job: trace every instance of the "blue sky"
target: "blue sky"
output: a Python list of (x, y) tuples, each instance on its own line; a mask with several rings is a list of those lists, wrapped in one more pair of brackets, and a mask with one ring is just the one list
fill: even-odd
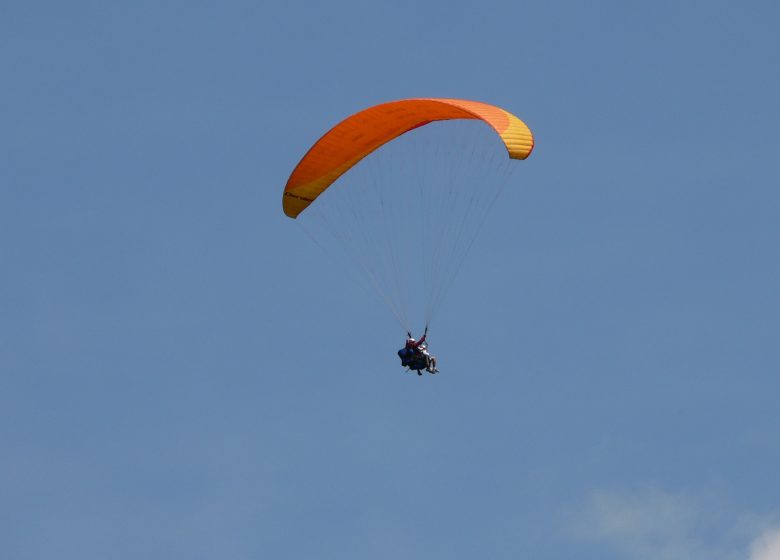
[[(780, 559), (780, 389), (780, 197), (777, 165), (780, 82), (779, 6), (772, 2), (497, 2), (491, 3), (5, 2), (0, 7), (0, 536), (3, 558), (486, 558), (762, 560)], [(432, 343), (444, 369), (437, 377), (404, 374), (395, 355), (402, 334), (385, 308), (352, 285), (281, 211), (281, 188), (310, 143), (342, 118), (373, 103), (413, 96), (461, 97), (496, 103), (521, 116), (535, 132), (537, 145), (476, 242), (479, 266), (466, 266), (445, 302)], [(492, 348), (490, 367), (474, 367), (474, 350)]]

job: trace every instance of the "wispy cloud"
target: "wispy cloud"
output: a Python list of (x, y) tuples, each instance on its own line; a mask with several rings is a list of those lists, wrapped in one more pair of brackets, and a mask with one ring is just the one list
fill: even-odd
[(729, 516), (724, 513), (728, 509), (700, 497), (648, 488), (630, 493), (620, 493), (609, 491), (598, 491), (593, 493), (575, 517), (574, 529), (580, 538), (602, 543), (613, 549), (622, 557), (633, 560), (746, 560), (749, 556), (749, 560), (780, 560), (780, 528), (767, 529), (768, 517), (742, 514)]
[(780, 560), (780, 528), (766, 531), (756, 539), (753, 542), (750, 547), (750, 560)]

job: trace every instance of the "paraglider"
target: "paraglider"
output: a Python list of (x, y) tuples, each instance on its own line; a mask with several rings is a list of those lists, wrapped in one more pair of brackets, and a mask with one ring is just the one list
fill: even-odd
[(438, 373), (436, 358), (429, 353), (426, 340), (427, 334), (427, 326), (424, 333), (420, 340), (415, 340), (412, 336), (411, 332), (407, 332), (407, 339), (404, 347), (398, 351), (402, 366), (414, 371), (421, 377), (423, 369), (432, 374)]
[[(359, 269), (408, 334), (407, 344), (398, 352), (402, 365), (422, 375), (422, 370), (437, 373), (436, 358), (427, 351), (427, 331), (440, 305), (513, 167), (506, 162), (528, 158), (535, 144), (531, 131), (518, 117), (498, 107), (477, 101), (437, 98), (415, 98), (379, 104), (347, 117), (324, 134), (305, 154), (290, 175), (283, 193), (283, 212), (294, 220), (304, 213), (305, 232), (323, 247), (331, 239)], [(418, 340), (412, 339), (410, 325), (422, 318), (426, 333)], [(510, 158), (499, 157), (501, 145)]]

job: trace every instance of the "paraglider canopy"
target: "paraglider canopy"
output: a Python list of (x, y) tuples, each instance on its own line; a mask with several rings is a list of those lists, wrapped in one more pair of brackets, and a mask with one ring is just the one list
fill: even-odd
[(326, 189), (343, 174), (369, 154), (386, 143), (409, 131), (435, 121), (459, 119), (479, 119), (490, 125), (502, 139), (510, 157), (514, 159), (526, 159), (533, 149), (534, 141), (531, 131), (519, 118), (501, 108), (481, 102), (453, 99), (419, 98), (395, 101), (374, 106), (355, 114), (340, 122), (315, 143), (302, 159), (292, 173), (286, 185), (283, 196), (283, 208), (286, 215), (295, 218), (304, 210)]

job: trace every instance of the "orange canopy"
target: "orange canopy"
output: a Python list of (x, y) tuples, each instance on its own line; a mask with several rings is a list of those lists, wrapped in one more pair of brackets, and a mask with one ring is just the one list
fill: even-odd
[(295, 218), (335, 181), (363, 158), (386, 143), (411, 130), (435, 121), (457, 119), (479, 119), (490, 125), (502, 139), (511, 159), (525, 159), (530, 155), (534, 144), (532, 133), (522, 121), (510, 113), (498, 107), (480, 102), (454, 99), (421, 98), (395, 101), (374, 106), (353, 115), (340, 122), (316, 142), (303, 157), (288, 179), (283, 195), (283, 210), (287, 216)]

